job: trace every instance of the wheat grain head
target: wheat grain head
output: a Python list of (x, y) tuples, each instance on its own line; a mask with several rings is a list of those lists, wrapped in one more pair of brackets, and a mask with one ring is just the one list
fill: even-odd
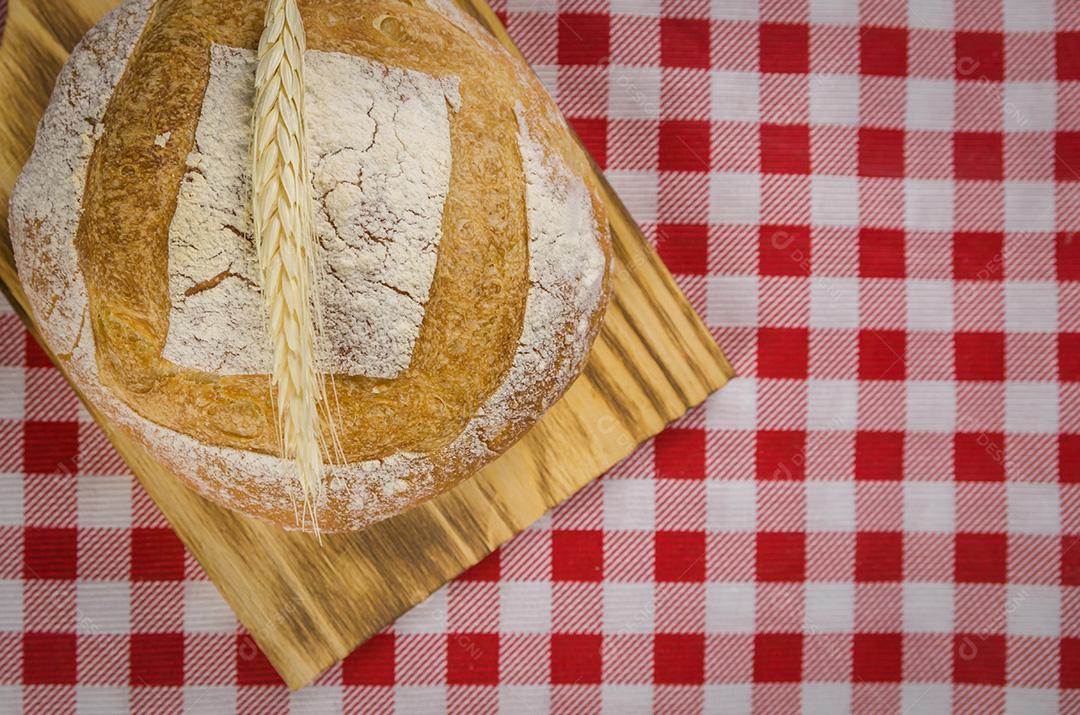
[(252, 200), (256, 246), (260, 267), (260, 286), (267, 312), (272, 354), (271, 384), (283, 458), (293, 461), (304, 499), (301, 523), (309, 513), (317, 534), (316, 506), (322, 493), (322, 455), (319, 405), (324, 399), (323, 383), (316, 366), (317, 305), (312, 201), (304, 136), (304, 30), (296, 0), (268, 0), (256, 69), (252, 156)]

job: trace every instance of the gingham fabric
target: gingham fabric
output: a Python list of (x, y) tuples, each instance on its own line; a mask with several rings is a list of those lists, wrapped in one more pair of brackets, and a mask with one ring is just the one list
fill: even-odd
[(290, 695), (11, 312), (0, 317), (0, 710), (256, 712), (643, 712), (1080, 712), (1080, 3), (1069, 0), (858, 2), (854, 0), (501, 0), (495, 8), (742, 375), (727, 388), (463, 577), (451, 583), (301, 692)]

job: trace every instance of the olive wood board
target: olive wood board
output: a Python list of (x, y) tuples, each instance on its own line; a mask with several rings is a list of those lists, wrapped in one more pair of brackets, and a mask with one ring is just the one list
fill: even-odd
[[(456, 488), (401, 515), (354, 533), (324, 536), (322, 546), (309, 534), (287, 532), (212, 504), (188, 489), (139, 445), (123, 436), (88, 405), (92, 414), (289, 687), (299, 689), (376, 632), (535, 521), (723, 385), (734, 374), (727, 360), (609, 185), (601, 178), (615, 245), (614, 295), (585, 370), (564, 397), (508, 452)], [(13, 265), (7, 221), (9, 192), (31, 148), (37, 124), (63, 62), (84, 32), (115, 4), (117, 0), (14, 0), (0, 50), (0, 219), (0, 278), (10, 301), (36, 336)], [(458, 1), (506, 46), (517, 52), (494, 12), (481, 0)]]

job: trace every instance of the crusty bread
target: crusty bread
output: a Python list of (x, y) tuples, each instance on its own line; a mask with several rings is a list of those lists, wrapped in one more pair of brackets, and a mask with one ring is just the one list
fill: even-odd
[[(582, 367), (607, 302), (611, 256), (607, 224), (590, 166), (532, 73), (447, 0), (309, 0), (300, 4), (307, 33), (308, 112), (318, 240), (324, 249), (322, 361), (345, 463), (327, 465), (318, 520), (325, 531), (353, 529), (392, 515), (452, 486), (506, 449), (565, 391)], [(128, 0), (83, 38), (60, 76), (34, 148), (11, 200), (11, 231), (19, 273), (44, 337), (88, 398), (201, 493), (233, 509), (293, 528), (299, 489), (279, 451), (268, 385), (265, 316), (259, 312), (250, 221), (249, 128), (251, 83), (264, 3), (254, 0)]]

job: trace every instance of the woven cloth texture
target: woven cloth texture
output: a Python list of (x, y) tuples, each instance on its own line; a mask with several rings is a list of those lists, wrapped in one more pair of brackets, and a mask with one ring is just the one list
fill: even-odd
[(738, 370), (739, 379), (297, 694), (289, 693), (13, 313), (0, 313), (0, 711), (385, 712), (673, 712), (1080, 712), (1080, 2), (1053, 0), (497, 0), (495, 9)]

